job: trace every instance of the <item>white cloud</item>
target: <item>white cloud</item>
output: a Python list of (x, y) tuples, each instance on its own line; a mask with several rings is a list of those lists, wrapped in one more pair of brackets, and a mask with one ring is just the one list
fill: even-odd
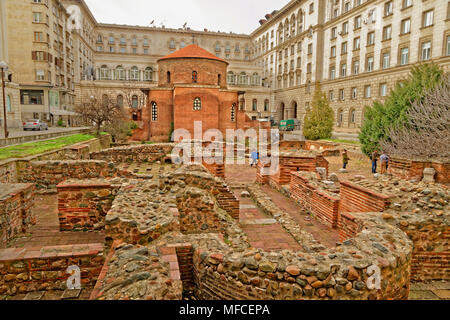
[(290, 1), (288, 0), (174, 0), (157, 1), (150, 0), (85, 0), (98, 22), (107, 23), (148, 26), (153, 19), (158, 27), (163, 24), (168, 28), (180, 28), (187, 22), (187, 26), (195, 30), (202, 30), (206, 28), (211, 31), (216, 31), (242, 33), (248, 34), (255, 30), (259, 25), (259, 20), (264, 18), (265, 14), (280, 9)]

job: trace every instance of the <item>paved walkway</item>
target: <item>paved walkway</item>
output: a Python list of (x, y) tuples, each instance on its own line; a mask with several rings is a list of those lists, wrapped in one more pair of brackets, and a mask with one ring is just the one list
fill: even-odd
[(23, 247), (30, 248), (46, 246), (80, 244), (103, 243), (106, 238), (103, 232), (59, 232), (58, 208), (57, 195), (37, 195), (33, 209), (37, 221), (36, 225), (31, 227), (29, 233), (28, 233), (9, 242), (7, 247), (14, 248), (21, 248)]
[(432, 281), (427, 283), (423, 282), (411, 283), (410, 288), (409, 300), (450, 300), (450, 281)]

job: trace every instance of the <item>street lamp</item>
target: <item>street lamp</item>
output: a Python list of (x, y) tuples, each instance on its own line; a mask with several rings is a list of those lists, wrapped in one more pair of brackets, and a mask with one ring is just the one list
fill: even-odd
[(2, 89), (3, 102), (4, 120), (4, 133), (5, 139), (8, 138), (9, 134), (8, 130), (7, 129), (7, 116), (6, 105), (5, 86), (4, 75), (8, 70), (8, 66), (6, 62), (4, 61), (0, 61), (0, 68), (1, 72), (0, 77), (1, 75)]

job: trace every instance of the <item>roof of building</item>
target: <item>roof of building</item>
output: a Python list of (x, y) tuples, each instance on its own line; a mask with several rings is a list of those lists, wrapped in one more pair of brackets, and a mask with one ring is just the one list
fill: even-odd
[(190, 58), (206, 59), (215, 60), (227, 63), (226, 61), (218, 57), (204, 49), (198, 46), (199, 45), (192, 44), (170, 54), (160, 59), (157, 61), (169, 59)]

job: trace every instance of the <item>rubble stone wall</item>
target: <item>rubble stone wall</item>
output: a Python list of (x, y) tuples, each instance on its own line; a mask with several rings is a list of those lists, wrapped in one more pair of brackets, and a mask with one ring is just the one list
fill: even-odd
[(129, 146), (119, 147), (102, 150), (98, 152), (94, 152), (90, 154), (91, 159), (96, 160), (101, 160), (109, 162), (118, 163), (125, 163), (129, 162), (140, 163), (150, 163), (158, 161), (164, 161), (166, 155), (170, 154), (175, 145), (176, 144), (164, 143), (157, 144), (143, 145)]
[[(402, 231), (382, 221), (376, 213), (354, 214), (360, 220), (367, 232), (357, 234), (344, 244), (342, 248), (325, 250), (319, 253), (312, 254), (301, 252), (266, 253), (259, 250), (250, 249), (243, 252), (223, 251), (206, 251), (201, 248), (195, 248), (193, 259), (198, 298), (207, 300), (216, 299), (231, 300), (235, 299), (266, 300), (317, 299), (349, 299), (353, 300), (382, 299), (407, 299), (409, 292), (410, 270), (412, 243)], [(372, 267), (379, 270), (380, 288), (372, 287)]]
[(36, 223), (36, 220), (31, 209), (34, 203), (34, 186), (31, 184), (2, 184), (0, 190), (0, 248), (6, 246), (7, 242), (16, 236), (27, 231), (30, 226)]
[(104, 263), (103, 250), (103, 244), (99, 243), (95, 244), (87, 244), (58, 246), (35, 248), (22, 248), (0, 249), (0, 294), (11, 295), (36, 291), (57, 290), (63, 290), (67, 289), (67, 280), (70, 275), (66, 271), (69, 266), (77, 266), (80, 268), (81, 284), (82, 288), (90, 287), (94, 287), (95, 283)]
[(108, 163), (104, 161), (90, 160), (71, 160), (67, 161), (51, 160), (46, 161), (36, 161), (30, 162), (20, 171), (19, 178), (19, 182), (30, 183), (34, 183), (39, 188), (43, 188), (54, 187), (63, 181), (70, 179), (80, 179), (107, 178), (111, 178), (124, 175), (111, 163)]

